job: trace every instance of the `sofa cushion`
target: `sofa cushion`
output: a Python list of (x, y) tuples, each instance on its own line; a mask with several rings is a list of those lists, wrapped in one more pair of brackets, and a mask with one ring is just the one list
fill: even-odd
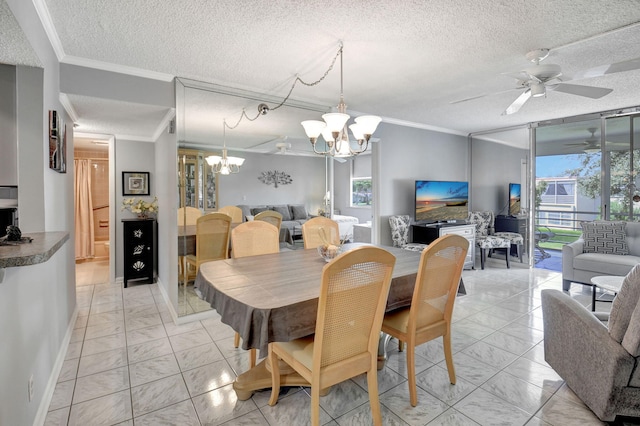
[(270, 209), (266, 206), (258, 206), (260, 207), (255, 207), (251, 208), (251, 215), (255, 216), (256, 215), (261, 212), (269, 210)]
[(614, 222), (599, 221), (595, 222), (582, 222), (584, 245), (583, 249), (585, 253), (597, 253), (623, 255), (627, 255), (629, 252), (625, 237), (625, 222)]
[(630, 255), (622, 256), (611, 254), (589, 253), (579, 253), (573, 260), (573, 269), (577, 270), (593, 272), (597, 275), (612, 275), (625, 276), (636, 264), (640, 263), (640, 257)]
[(288, 221), (292, 220), (292, 218), (289, 207), (288, 205), (272, 205), (267, 207), (271, 210), (278, 212), (282, 215), (282, 220), (284, 221)]
[(305, 205), (300, 204), (293, 204), (289, 206), (291, 212), (292, 220), (304, 220), (308, 218), (308, 216)]
[[(608, 325), (609, 332), (612, 338), (618, 342), (622, 342), (631, 321), (632, 316), (637, 306), (640, 299), (640, 265), (636, 265), (625, 277), (621, 288), (616, 297), (613, 301)], [(628, 343), (631, 344), (630, 340)]]

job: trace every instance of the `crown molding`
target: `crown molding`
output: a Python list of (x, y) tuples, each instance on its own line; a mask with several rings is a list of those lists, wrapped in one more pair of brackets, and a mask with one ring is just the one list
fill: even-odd
[(75, 122), (79, 121), (79, 117), (67, 95), (67, 94), (63, 93), (59, 93), (59, 100), (65, 110), (73, 122)]
[(175, 110), (176, 109), (172, 108), (168, 110), (166, 114), (157, 127), (152, 137), (153, 141), (155, 142), (165, 130), (169, 124), (169, 123), (175, 116)]
[(129, 75), (168, 82), (173, 81), (174, 77), (173, 75), (122, 65), (105, 62), (91, 59), (67, 55), (61, 60), (62, 63), (96, 69), (106, 71)]
[(34, 6), (53, 49), (59, 62), (65, 57), (65, 53), (52, 20), (51, 16), (46, 5), (45, 0), (32, 0)]
[(469, 135), (467, 133), (454, 130), (426, 124), (418, 123), (410, 121), (397, 119), (388, 117), (382, 117), (382, 123), (392, 124), (400, 126), (420, 129), (433, 131), (443, 133), (457, 135), (465, 137)]

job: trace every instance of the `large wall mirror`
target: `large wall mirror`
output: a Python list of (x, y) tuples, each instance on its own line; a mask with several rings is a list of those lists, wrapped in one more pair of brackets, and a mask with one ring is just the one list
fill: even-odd
[[(186, 273), (184, 256), (195, 254), (197, 241), (195, 222), (198, 216), (209, 214), (223, 206), (234, 205), (256, 206), (269, 205), (304, 204), (308, 212), (314, 214), (323, 207), (327, 186), (331, 182), (325, 157), (314, 153), (300, 121), (318, 118), (331, 107), (288, 100), (286, 104), (258, 117), (258, 105), (264, 102), (271, 106), (280, 104), (281, 98), (180, 78), (176, 81), (176, 128), (178, 144), (175, 151), (177, 192), (178, 196), (175, 202), (178, 231), (178, 253), (175, 289), (178, 295), (175, 310), (179, 316), (191, 315), (210, 310), (209, 304), (198, 297), (193, 288), (194, 274)], [(206, 160), (209, 155), (221, 155), (225, 145), (229, 155), (246, 159), (238, 173), (216, 174)], [(277, 186), (263, 182), (258, 178), (265, 172), (280, 172), (291, 176), (291, 183)], [(229, 126), (223, 131), (224, 120)], [(238, 123), (244, 112), (245, 117)]]

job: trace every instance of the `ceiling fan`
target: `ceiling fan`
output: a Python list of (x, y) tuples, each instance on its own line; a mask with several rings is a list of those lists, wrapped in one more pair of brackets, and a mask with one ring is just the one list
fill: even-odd
[[(601, 148), (600, 145), (600, 137), (594, 134), (598, 131), (598, 127), (590, 127), (586, 130), (590, 133), (590, 136), (582, 142), (565, 144), (565, 146), (569, 147), (580, 146), (583, 152), (588, 153), (599, 152)], [(628, 148), (628, 142), (614, 142), (606, 140), (605, 145), (610, 149), (615, 147)]]
[[(537, 49), (526, 54), (526, 58), (535, 64), (534, 65), (518, 72), (505, 73), (504, 75), (511, 76), (517, 80), (517, 87), (509, 90), (524, 90), (513, 103), (506, 108), (502, 115), (509, 115), (518, 112), (525, 103), (532, 97), (546, 97), (548, 91), (556, 91), (596, 99), (602, 98), (614, 90), (606, 88), (573, 84), (567, 84), (566, 81), (591, 78), (609, 74), (640, 69), (640, 58), (601, 66), (578, 72), (571, 78), (564, 76), (559, 65), (553, 64), (540, 64), (549, 54), (549, 49)], [(452, 102), (457, 103), (486, 96), (487, 94)]]

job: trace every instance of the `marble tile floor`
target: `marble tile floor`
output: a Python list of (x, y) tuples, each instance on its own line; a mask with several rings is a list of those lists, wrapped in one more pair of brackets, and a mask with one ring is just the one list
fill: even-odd
[[(214, 310), (211, 318), (178, 326), (173, 323), (156, 284), (133, 285), (126, 289), (110, 283), (77, 287), (79, 313), (46, 420), (46, 425), (304, 425), (309, 423), (310, 409), (309, 388), (286, 388), (275, 407), (268, 406), (269, 391), (258, 392), (248, 401), (238, 401), (231, 386), (235, 376), (248, 368), (248, 357), (245, 351), (233, 348), (233, 330), (222, 323)], [(405, 353), (398, 353), (396, 341), (390, 342), (387, 366), (379, 372), (380, 399), (385, 425), (578, 425), (585, 426), (602, 424), (544, 361), (542, 316), (540, 304), (540, 290), (548, 288), (561, 289), (561, 276), (558, 272), (514, 266), (507, 271), (503, 261), (489, 263), (485, 270), (463, 271), (467, 295), (458, 298), (454, 312), (453, 345), (458, 384), (449, 385), (440, 338), (417, 348), (416, 362), (419, 404), (414, 409), (409, 405)], [(365, 376), (361, 376), (333, 387), (328, 395), (321, 398), (322, 423), (329, 425), (352, 425), (371, 424)], [(590, 289), (574, 284), (570, 294), (587, 307), (590, 302)], [(598, 304), (607, 310), (610, 304)]]
[(109, 260), (100, 260), (96, 261), (88, 261), (76, 263), (76, 286), (92, 285), (106, 283), (109, 281)]

